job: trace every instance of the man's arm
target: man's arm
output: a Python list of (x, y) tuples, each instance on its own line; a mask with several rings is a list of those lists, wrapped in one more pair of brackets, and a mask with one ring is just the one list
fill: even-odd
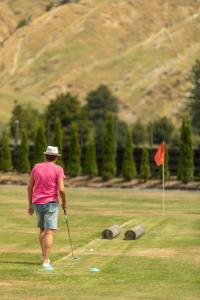
[(29, 215), (33, 215), (34, 211), (33, 205), (32, 202), (32, 197), (34, 184), (34, 180), (32, 176), (31, 176), (28, 186), (28, 201), (29, 205), (28, 210)]
[(59, 194), (62, 200), (61, 207), (62, 207), (65, 214), (66, 214), (67, 203), (65, 190), (64, 185), (64, 180), (61, 176), (58, 180), (58, 184)]

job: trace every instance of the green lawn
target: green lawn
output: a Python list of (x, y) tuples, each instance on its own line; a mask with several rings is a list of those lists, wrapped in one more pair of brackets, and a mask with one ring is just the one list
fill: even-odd
[[(52, 273), (44, 271), (41, 267), (41, 257), (38, 243), (37, 228), (35, 228), (35, 216), (29, 217), (26, 212), (27, 205), (26, 192), (26, 186), (0, 186), (0, 219), (1, 223), (0, 236), (0, 300), (16, 299), (65, 300), (77, 300), (81, 299), (94, 300), (130, 299), (175, 300), (191, 300), (200, 299), (200, 195), (196, 192), (182, 192), (176, 191), (166, 192), (166, 216), (162, 217), (162, 208), (161, 191), (141, 191), (121, 189), (69, 189), (69, 221), (75, 253), (80, 259), (75, 261), (71, 260), (68, 238), (65, 221), (61, 210), (59, 217), (59, 228), (55, 236), (53, 252), (51, 258), (55, 269)], [(146, 232), (141, 238), (135, 241), (123, 241), (124, 232), (128, 229), (139, 223), (143, 224)], [(101, 231), (113, 224), (121, 224), (121, 235), (113, 240), (100, 240)], [(101, 272), (93, 273), (88, 270), (93, 267), (101, 268)]]

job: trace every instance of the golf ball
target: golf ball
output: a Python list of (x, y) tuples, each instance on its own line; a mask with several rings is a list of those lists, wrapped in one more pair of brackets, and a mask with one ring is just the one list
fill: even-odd
[(93, 250), (95, 249), (90, 249), (91, 252), (95, 251)]

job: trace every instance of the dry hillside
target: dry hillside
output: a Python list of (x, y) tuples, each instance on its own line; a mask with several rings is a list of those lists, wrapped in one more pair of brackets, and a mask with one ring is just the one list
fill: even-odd
[[(186, 96), (190, 87), (188, 75), (192, 65), (200, 55), (200, 0), (81, 0), (77, 3), (73, 3), (59, 6), (54, 5), (50, 11), (46, 11), (46, 7), (52, 1), (10, 0), (1, 0), (0, 5), (0, 119), (4, 121), (8, 120), (14, 99), (18, 99), (21, 103), (30, 102), (41, 109), (57, 94), (68, 91), (79, 94), (82, 101), (89, 90), (94, 89), (101, 83), (109, 85), (114, 93), (118, 96), (121, 108), (121, 118), (131, 121), (141, 118), (146, 121), (161, 115), (167, 115), (177, 119), (184, 108)], [(28, 25), (16, 28), (20, 21), (29, 18)]]

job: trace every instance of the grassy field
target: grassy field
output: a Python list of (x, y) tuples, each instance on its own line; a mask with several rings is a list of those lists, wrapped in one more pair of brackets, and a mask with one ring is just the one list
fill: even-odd
[[(29, 217), (26, 212), (27, 205), (26, 190), (25, 186), (0, 186), (0, 204), (1, 208), (0, 213), (1, 226), (0, 233), (0, 300), (18, 299), (63, 300), (75, 300), (79, 299), (96, 300), (128, 299), (191, 300), (200, 299), (200, 211), (199, 192), (183, 192), (175, 191), (166, 193), (166, 216), (162, 217), (161, 195), (159, 191), (147, 191), (103, 189), (72, 189), (68, 190), (69, 200), (69, 221), (75, 253), (80, 259), (75, 261), (71, 260), (68, 238), (65, 221), (61, 211), (59, 217), (59, 228), (55, 236), (54, 247), (51, 257), (55, 270), (51, 272), (44, 271), (41, 267), (41, 257), (35, 225), (35, 216)], [(144, 225), (146, 233), (139, 239), (135, 241), (123, 241), (123, 235), (126, 230), (140, 223)], [(100, 239), (101, 231), (113, 224), (119, 224), (121, 228), (121, 235), (113, 240), (104, 240)], [(92, 267), (98, 267), (102, 272), (95, 273), (89, 272)]]

